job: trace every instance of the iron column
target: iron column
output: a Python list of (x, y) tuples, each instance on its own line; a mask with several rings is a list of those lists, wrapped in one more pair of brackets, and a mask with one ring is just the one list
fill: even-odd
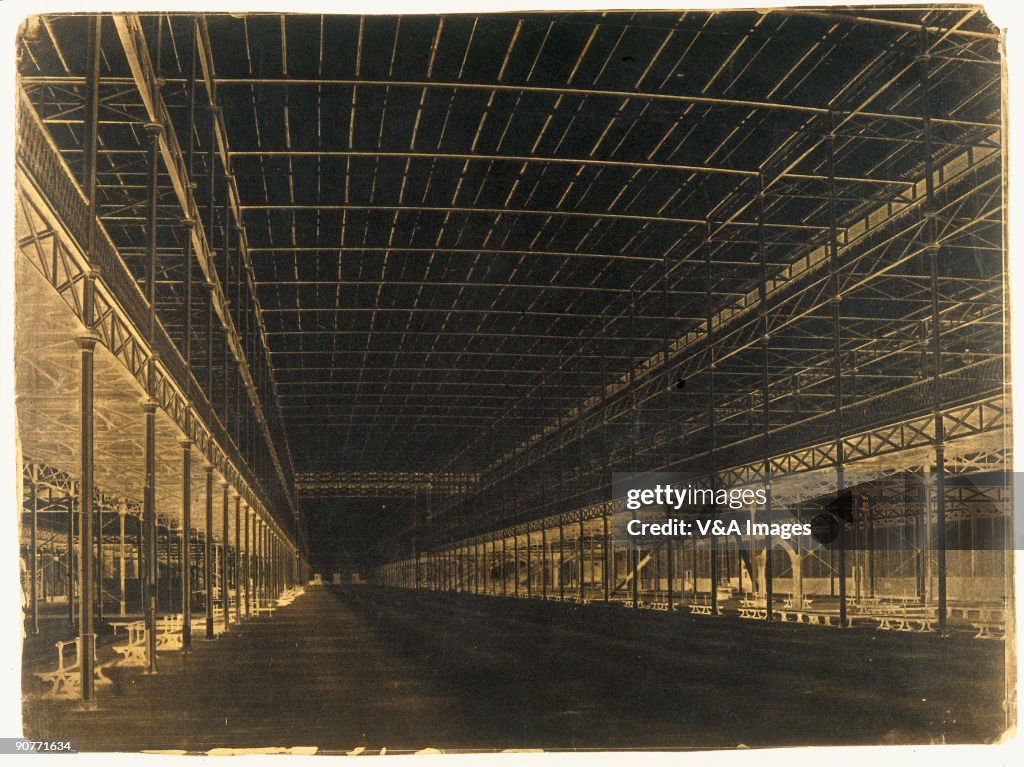
[(236, 622), (241, 622), (241, 612), (242, 584), (240, 579), (241, 571), (240, 521), (241, 513), (241, 494), (235, 496), (235, 554), (233, 562), (235, 589), (235, 618)]
[(210, 464), (206, 469), (206, 496), (204, 550), (205, 617), (206, 638), (211, 640), (214, 636), (213, 600), (213, 539), (212, 535), (213, 525), (213, 495), (214, 491), (213, 482), (213, 475), (214, 467)]
[[(94, 666), (93, 619), (94, 597), (92, 580), (93, 576), (93, 540), (92, 517), (94, 489), (94, 350), (97, 339), (93, 334), (77, 338), (81, 354), (81, 430), (80, 457), (81, 461), (80, 500), (80, 518), (81, 574), (79, 608), (79, 627), (81, 655), (80, 661), (82, 700), (88, 704), (94, 700)], [(87, 295), (91, 294), (92, 277), (85, 287)]]
[(225, 481), (223, 488), (222, 531), (221, 562), (220, 574), (221, 596), (223, 607), (223, 621), (226, 629), (230, 623), (230, 611), (228, 565), (229, 517), (229, 484)]
[(157, 673), (156, 640), (157, 589), (155, 482), (155, 449), (155, 421), (156, 403), (151, 400), (144, 403), (145, 423), (145, 477), (143, 513), (144, 531), (145, 568), (143, 582), (143, 597), (145, 608), (145, 623), (147, 635), (147, 645), (148, 673)]
[(190, 540), (192, 527), (191, 522), (191, 442), (185, 439), (181, 444), (183, 453), (182, 472), (182, 489), (183, 493), (182, 514), (182, 563), (181, 582), (182, 604), (182, 646), (183, 652), (189, 652), (191, 648), (191, 595), (192, 591), (191, 576), (191, 549)]

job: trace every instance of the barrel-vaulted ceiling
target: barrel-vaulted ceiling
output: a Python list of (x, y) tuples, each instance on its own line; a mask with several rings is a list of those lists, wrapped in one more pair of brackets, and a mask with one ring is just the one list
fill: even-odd
[[(267, 361), (267, 412), (278, 413), (295, 471), (487, 472), (523, 443), (557, 427), (587, 399), (602, 395), (683, 338), (828, 244), (833, 222), (839, 231), (879, 209), (913, 199), (924, 172), (921, 133), (926, 112), (935, 167), (971, 146), (983, 146), (1000, 127), (998, 41), (986, 18), (972, 7), (802, 12), (618, 12), (420, 16), (140, 15), (135, 43), (153, 60), (174, 131), (191, 174), (202, 225), (216, 252), (227, 241), (226, 271), (255, 368)], [(100, 144), (100, 215), (127, 262), (141, 256), (143, 240), (144, 111), (125, 46), (126, 27), (104, 20)], [(23, 85), (72, 169), (80, 166), (87, 20), (79, 15), (29, 20), (19, 57)], [(910, 279), (861, 298), (848, 312), (852, 338), (881, 337), (925, 303)], [(773, 337), (772, 381), (788, 381), (832, 352), (825, 311), (788, 336)], [(159, 233), (163, 267), (158, 296), (171, 336), (181, 338), (181, 225), (170, 204)], [(739, 351), (717, 385), (723, 413), (745, 408), (761, 363)], [(877, 355), (878, 376), (863, 376), (861, 390), (900, 383), (905, 355)], [(834, 405), (829, 390), (807, 386), (799, 401), (779, 400), (778, 412), (826, 410)], [(706, 404), (694, 394), (671, 407), (702, 411)], [(192, 363), (202, 372), (206, 351), (195, 343)], [(922, 100), (922, 66), (928, 66), (928, 110)], [(635, 419), (609, 426), (636, 431)], [(720, 439), (730, 438), (723, 414)]]

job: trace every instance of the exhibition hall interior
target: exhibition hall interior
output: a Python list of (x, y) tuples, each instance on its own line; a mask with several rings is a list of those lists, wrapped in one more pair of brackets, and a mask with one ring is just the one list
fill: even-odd
[(628, 750), (998, 742), (1016, 719), (1003, 36), (978, 6), (937, 6), (796, 9), (339, 15), (312, 13), (84, 13), (29, 16), (18, 30), (15, 102), (14, 360), (23, 635), (21, 704), (25, 735), (86, 751), (360, 753)]

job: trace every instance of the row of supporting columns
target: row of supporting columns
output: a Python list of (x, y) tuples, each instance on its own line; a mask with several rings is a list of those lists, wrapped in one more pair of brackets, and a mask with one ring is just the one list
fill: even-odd
[[(94, 356), (99, 336), (95, 329), (94, 292), (99, 273), (91, 270), (84, 279), (82, 313), (85, 332), (79, 339), (81, 375), (80, 471), (77, 516), (69, 503), (68, 523), (69, 609), (73, 623), (76, 616), (82, 643), (81, 682), (82, 700), (91, 705), (95, 697), (94, 641), (96, 626), (94, 619), (103, 602), (96, 597), (94, 554), (97, 536), (93, 524), (95, 490), (94, 441)], [(230, 581), (236, 583), (235, 622), (254, 610), (274, 600), (285, 588), (297, 582), (298, 570), (294, 546), (271, 520), (243, 502), (242, 496), (225, 481), (222, 485), (222, 532), (219, 556), (219, 601), (224, 627), (231, 625)], [(159, 612), (157, 530), (156, 441), (158, 403), (155, 389), (157, 356), (154, 352), (148, 360), (147, 397), (144, 403), (144, 466), (142, 528), (142, 601), (147, 640), (147, 673), (157, 673), (157, 621)], [(97, 234), (96, 175), (101, 47), (101, 24), (99, 15), (91, 17), (87, 45), (88, 66), (84, 135), (83, 191), (90, 204), (88, 253), (94, 252)], [(145, 269), (144, 292), (148, 305), (148, 326), (140, 330), (152, 351), (158, 322), (156, 314), (158, 178), (163, 125), (148, 122), (146, 130)], [(182, 445), (182, 548), (181, 586), (183, 651), (192, 648), (192, 501), (191, 483), (192, 443), (186, 439)], [(214, 637), (215, 582), (214, 577), (214, 465), (205, 466), (205, 512), (204, 569), (206, 638)], [(185, 364), (191, 365), (192, 307), (192, 238), (185, 237)], [(33, 524), (33, 629), (38, 629), (35, 568), (36, 528)], [(231, 493), (235, 492), (233, 566), (229, 571)], [(77, 573), (73, 566), (76, 516), (79, 523)], [(124, 587), (124, 519), (122, 515), (122, 594)], [(77, 606), (74, 599), (76, 575), (79, 584)], [(189, 379), (186, 394), (193, 393)], [(192, 217), (185, 224), (195, 225)], [(245, 535), (241, 535), (243, 518)]]
[[(221, 619), (226, 629), (231, 623), (231, 583), (235, 585), (234, 621), (239, 622), (253, 613), (253, 609), (272, 602), (287, 588), (299, 582), (294, 557), (283, 557), (280, 552), (292, 550), (291, 546), (238, 495), (234, 494), (234, 547), (230, 545), (232, 535), (230, 508), (231, 491), (228, 483), (221, 483), (223, 506), (222, 534), (218, 552), (213, 534), (204, 535), (205, 636), (212, 639), (215, 632), (215, 606), (222, 609)], [(155, 516), (155, 485), (148, 485), (143, 509), (144, 527), (142, 580), (144, 612), (147, 629), (147, 670), (152, 674), (158, 670), (154, 627), (158, 616), (158, 583)], [(183, 650), (187, 652), (192, 648), (192, 609), (193, 605), (192, 562), (194, 555), (192, 548), (191, 442), (183, 443), (183, 480), (181, 590)], [(92, 632), (95, 601), (91, 582), (93, 539), (86, 513), (80, 523), (79, 550), (79, 623), (85, 636)], [(206, 530), (212, 531), (215, 488), (213, 466), (205, 468), (206, 492)], [(146, 440), (146, 464), (151, 465), (152, 443)], [(82, 483), (82, 498), (87, 486)], [(242, 538), (243, 518), (245, 534)], [(214, 592), (219, 585), (219, 596)]]
[[(46, 485), (26, 477), (25, 488), (28, 539), (26, 545), (27, 582), (36, 581), (36, 589), (28, 588), (29, 610), (29, 634), (39, 634), (39, 603), (58, 597), (75, 606), (68, 623), (77, 626), (79, 620), (80, 572), (82, 557), (77, 554), (82, 526), (80, 522), (80, 490), (76, 481), (70, 483), (69, 496), (55, 501), (62, 507), (73, 504), (72, 516), (76, 524), (69, 540), (68, 530), (56, 537), (52, 526), (58, 519), (52, 512), (53, 500), (44, 504), (49, 507), (45, 512), (40, 509), (41, 498), (47, 495)], [(92, 580), (96, 602), (95, 619), (126, 616), (130, 612), (145, 611), (145, 606), (129, 597), (129, 580), (140, 585), (144, 576), (145, 532), (141, 518), (133, 515), (124, 499), (118, 502), (116, 511), (109, 511), (110, 498), (105, 499), (97, 493), (99, 499), (93, 507), (93, 527), (96, 551), (92, 559)], [(174, 579), (188, 578), (191, 584), (195, 582), (195, 564), (201, 561), (194, 543), (204, 534), (193, 528), (187, 541), (183, 539), (182, 528), (166, 525), (158, 548), (163, 553), (160, 563), (168, 572), (161, 574), (156, 591), (161, 601), (157, 609), (171, 611), (179, 604), (182, 590), (172, 593)], [(72, 580), (76, 588), (69, 596), (66, 563), (69, 547), (72, 554)], [(48, 536), (41, 540), (40, 517), (48, 518)], [(134, 534), (129, 535), (127, 525), (129, 517), (136, 522)], [(110, 533), (110, 517), (116, 517), (116, 532)], [(108, 592), (106, 581), (112, 579), (118, 584)], [(29, 463), (25, 475), (42, 465)], [(107, 605), (112, 598), (116, 605), (112, 613)], [(60, 519), (67, 520), (65, 511)], [(186, 561), (193, 565), (183, 568)]]
[[(216, 552), (212, 523), (214, 491), (214, 467), (205, 467), (207, 523), (203, 554), (206, 637), (214, 637), (214, 609), (219, 603), (225, 628), (231, 623), (231, 583), (235, 586), (234, 620), (238, 622), (261, 606), (274, 602), (283, 591), (299, 582), (299, 560), (292, 545), (235, 493), (234, 547), (231, 543), (229, 504), (231, 493), (228, 483), (221, 483), (224, 511), (221, 541)], [(84, 643), (81, 684), (83, 701), (91, 704), (95, 697), (95, 635), (102, 602), (102, 580), (96, 576), (97, 566), (95, 551), (103, 542), (92, 521), (99, 507), (83, 500), (95, 495), (92, 443), (94, 338), (81, 340), (82, 380), (81, 384), (83, 469), (81, 481), (69, 483), (67, 546), (68, 558), (73, 564), (66, 597), (74, 609), (70, 617)], [(146, 421), (144, 460), (146, 481), (139, 539), (139, 569), (143, 617), (147, 630), (147, 673), (157, 673), (156, 624), (160, 612), (156, 512), (154, 407), (149, 402), (143, 407)], [(180, 569), (183, 650), (187, 652), (192, 648), (193, 568), (196, 553), (192, 546), (191, 441), (182, 442), (183, 491)], [(38, 489), (34, 480), (29, 486), (30, 524), (30, 624), (32, 633), (39, 634)], [(119, 513), (121, 594), (119, 616), (126, 615), (126, 507)], [(168, 528), (167, 564), (171, 564), (170, 532)], [(168, 609), (173, 604), (167, 592)], [(214, 592), (219, 582), (220, 595)]]
[[(934, 471), (928, 466), (922, 468), (916, 494), (903, 487), (899, 495), (917, 495), (921, 503), (898, 523), (890, 518), (881, 529), (868, 495), (843, 495), (830, 507), (847, 525), (846, 539), (829, 548), (827, 557), (809, 555), (799, 538), (784, 547), (774, 540), (770, 550), (760, 545), (748, 551), (731, 537), (710, 535), (698, 546), (696, 537), (684, 543), (665, 539), (660, 546), (638, 546), (633, 542), (609, 539), (607, 515), (582, 524), (549, 518), (539, 529), (507, 533), (451, 546), (378, 567), (371, 578), (377, 583), (396, 587), (561, 600), (618, 601), (636, 606), (639, 601), (667, 602), (669, 610), (684, 602), (705, 604), (717, 615), (719, 586), (731, 594), (764, 596), (770, 581), (785, 580), (783, 592), (797, 609), (805, 606), (805, 596), (829, 597), (827, 602), (840, 611), (849, 599), (855, 603), (885, 595), (937, 607), (941, 575), (938, 556), (928, 556), (935, 533)], [(977, 531), (978, 520), (965, 532), (955, 529), (956, 546), (970, 552), (969, 560), (958, 559), (957, 577), (974, 577), (995, 564), (1000, 544), (978, 549), (981, 540), (1000, 541), (1006, 535), (997, 518), (991, 518), (986, 532)], [(796, 517), (804, 522), (821, 513), (814, 502)], [(911, 572), (906, 571), (907, 558), (903, 545), (909, 542), (916, 548)]]
[[(67, 482), (67, 596), (71, 626), (77, 625), (83, 644), (81, 689), (83, 700), (90, 704), (95, 698), (95, 649), (96, 619), (102, 620), (103, 583), (95, 553), (103, 550), (102, 524), (96, 529), (93, 518), (102, 512), (96, 493), (93, 442), (95, 336), (87, 335), (79, 339), (81, 370), (81, 480)], [(233, 567), (229, 568), (230, 540), (229, 505), (230, 487), (223, 482), (224, 515), (219, 556), (220, 595), (225, 627), (230, 623), (230, 581), (236, 585), (235, 621), (241, 620), (244, 593), (245, 616), (251, 615), (253, 608), (272, 601), (285, 589), (298, 581), (298, 562), (293, 545), (245, 503), (244, 554), (241, 541), (242, 497), (236, 493)], [(147, 672), (157, 672), (156, 630), (160, 598), (155, 458), (156, 405), (149, 400), (142, 406), (145, 419), (144, 460), (144, 498), (138, 538), (139, 570), (143, 617), (147, 630)], [(180, 563), (183, 650), (191, 649), (193, 543), (191, 481), (192, 443), (182, 441), (182, 518)], [(207, 637), (213, 637), (214, 573), (215, 556), (212, 517), (214, 487), (213, 466), (206, 466), (206, 530), (203, 559)], [(30, 524), (30, 631), (39, 634), (39, 489), (34, 477), (29, 484)], [(119, 559), (120, 605), (118, 616), (126, 615), (126, 503), (119, 510)], [(171, 563), (171, 528), (167, 528), (167, 564)], [(92, 302), (92, 284), (87, 282), (85, 291), (87, 308)], [(173, 601), (169, 591), (165, 597), (169, 609)]]

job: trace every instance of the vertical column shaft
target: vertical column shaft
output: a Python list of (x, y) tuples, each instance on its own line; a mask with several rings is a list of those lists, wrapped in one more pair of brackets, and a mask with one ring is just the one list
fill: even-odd
[(520, 563), (518, 541), (518, 531), (513, 531), (514, 540), (513, 543), (514, 569), (514, 595), (518, 597), (519, 593), (520, 569)]
[(191, 534), (192, 530), (191, 511), (191, 441), (182, 441), (182, 545), (181, 588), (182, 610), (182, 646), (183, 652), (189, 652), (191, 648), (191, 598), (192, 592), (191, 569)]
[(213, 547), (214, 488), (213, 477), (214, 466), (206, 466), (206, 499), (204, 549), (205, 618), (205, 634), (207, 639), (212, 639), (214, 635), (213, 598), (213, 558), (214, 554)]
[(241, 622), (242, 589), (243, 587), (241, 579), (241, 553), (242, 551), (240, 543), (241, 527), (241, 494), (235, 497), (235, 548), (234, 566), (235, 598), (235, 618), (236, 622)]
[(844, 443), (842, 437), (842, 418), (844, 402), (842, 365), (841, 360), (841, 292), (839, 276), (839, 257), (837, 208), (836, 204), (834, 147), (835, 139), (834, 114), (830, 111), (827, 147), (829, 194), (829, 228), (830, 274), (832, 301), (831, 318), (832, 322), (833, 388), (833, 435), (835, 440), (836, 462), (836, 488), (839, 513), (837, 522), (839, 527), (838, 544), (839, 595), (840, 627), (846, 627), (848, 623), (847, 585), (846, 580), (846, 537), (847, 519), (843, 497), (845, 490), (845, 468)]
[[(79, 634), (81, 638), (81, 688), (83, 701), (90, 703), (94, 697), (93, 599), (93, 537), (92, 516), (94, 497), (94, 447), (93, 443), (94, 423), (94, 353), (96, 338), (89, 336), (78, 339), (81, 355), (81, 436), (80, 448), (81, 470), (79, 507), (81, 511), (80, 519), (81, 573), (79, 611)], [(91, 294), (91, 277), (86, 287), (87, 294)]]
[(921, 27), (921, 81), (922, 139), (925, 162), (925, 228), (924, 233), (929, 272), (930, 312), (930, 347), (932, 371), (932, 404), (934, 416), (935, 446), (934, 496), (936, 528), (936, 605), (939, 632), (945, 634), (947, 622), (947, 562), (944, 438), (942, 379), (941, 319), (939, 271), (940, 247), (934, 184), (934, 172), (932, 150), (930, 75), (930, 53), (928, 45), (928, 29)]
[(548, 586), (549, 574), (548, 549), (546, 532), (546, 528), (541, 528), (542, 572), (542, 595), (545, 600), (548, 598)]
[(259, 584), (258, 593), (262, 601), (265, 601), (267, 597), (267, 565), (266, 542), (266, 534), (267, 528), (265, 519), (261, 516), (257, 518), (258, 520), (258, 536), (257, 540), (258, 552), (257, 561), (259, 565)]
[(156, 447), (155, 421), (156, 403), (149, 401), (144, 405), (145, 419), (145, 479), (143, 517), (145, 557), (145, 574), (143, 580), (143, 586), (145, 610), (145, 623), (147, 635), (147, 647), (148, 673), (157, 673), (156, 640), (157, 590), (158, 571), (157, 562), (155, 493), (156, 473), (155, 457)]
[(667, 607), (669, 612), (675, 611), (674, 570), (674, 561), (675, 555), (673, 537), (669, 536), (666, 540), (666, 569), (667, 591)]
[(559, 535), (558, 539), (559, 551), (559, 555), (558, 559), (559, 565), (558, 581), (559, 589), (559, 599), (563, 602), (565, 598), (564, 583), (565, 572), (564, 561), (564, 526), (561, 517), (559, 517)]
[(221, 597), (223, 609), (223, 621), (226, 629), (230, 624), (230, 589), (228, 561), (229, 547), (229, 499), (230, 487), (226, 482), (223, 487), (222, 530), (222, 535), (220, 579)]
[(581, 604), (585, 596), (584, 565), (584, 522), (581, 514), (578, 531), (579, 532), (577, 549), (579, 580), (579, 597)]
[(532, 598), (532, 548), (530, 531), (527, 527), (526, 534), (526, 578), (527, 596)]
[[(762, 472), (766, 495), (765, 512), (770, 527), (772, 512), (770, 465), (770, 411), (769, 388), (769, 317), (767, 303), (767, 283), (768, 277), (765, 235), (764, 176), (759, 173), (757, 179), (757, 228), (760, 271), (759, 292), (761, 323), (761, 347), (762, 353), (761, 376), (763, 459), (763, 467)], [(765, 585), (766, 619), (769, 623), (774, 620), (773, 601), (773, 578), (772, 557), (773, 543), (770, 533), (765, 536)]]
[(39, 622), (38, 587), (39, 573), (38, 564), (39, 560), (38, 547), (38, 486), (35, 480), (36, 467), (32, 466), (33, 480), (30, 485), (31, 503), (30, 562), (31, 596), (31, 632), (34, 636), (39, 634)]
[(172, 554), (173, 546), (171, 526), (169, 522), (165, 528), (166, 539), (165, 553), (166, 561), (166, 576), (165, 580), (167, 584), (167, 597), (166, 608), (169, 612), (173, 610), (173, 583), (172, 585), (173, 576), (172, 563), (173, 565)]
[(77, 497), (73, 489), (68, 495), (67, 534), (66, 548), (67, 554), (66, 571), (68, 595), (68, 618), (69, 624), (73, 629), (77, 622), (75, 586), (76, 581), (75, 562), (75, 522)]
[(275, 533), (272, 527), (268, 525), (267, 537), (268, 577), (269, 592), (268, 597), (272, 603), (276, 597), (277, 579), (276, 567), (277, 563), (276, 558), (276, 538)]
[(264, 604), (263, 567), (262, 528), (262, 522), (258, 514), (254, 518), (254, 529), (253, 534), (254, 538), (255, 578), (255, 583), (256, 607), (259, 608)]
[[(712, 340), (714, 311), (712, 286), (711, 243), (711, 222), (706, 222), (706, 237), (703, 248), (705, 259), (705, 335), (709, 358), (708, 365), (708, 396), (706, 416), (709, 439), (708, 462), (708, 477), (709, 487), (714, 492), (717, 488), (717, 467), (715, 461), (715, 452), (717, 439), (715, 413), (715, 358)], [(711, 615), (719, 615), (717, 590), (718, 576), (717, 536), (712, 532), (711, 539)], [(712, 505), (711, 510), (713, 515), (717, 515), (717, 509)]]
[[(155, 419), (156, 402), (152, 398), (155, 391), (156, 354), (149, 359), (147, 387), (151, 398), (145, 405), (145, 492), (143, 514), (145, 534), (145, 574), (143, 585), (147, 639), (148, 673), (157, 673), (156, 645), (157, 583), (158, 579), (155, 492)], [(156, 329), (157, 242), (159, 149), (164, 127), (158, 123), (146, 123), (145, 130), (148, 138), (147, 157), (147, 186), (145, 228), (146, 253), (145, 292), (148, 310), (147, 338), (152, 348)]]
[(120, 599), (119, 614), (122, 617), (126, 615), (126, 526), (127, 508), (125, 503), (123, 508), (119, 509), (119, 595)]
[(96, 556), (95, 568), (96, 594), (96, 615), (98, 620), (102, 621), (104, 617), (103, 604), (103, 582), (104, 562), (103, 529), (104, 522), (103, 513), (103, 507), (102, 503), (95, 503), (96, 523), (95, 533)]
[(244, 532), (245, 550), (244, 561), (245, 601), (245, 613), (247, 618), (251, 616), (251, 592), (252, 588), (251, 577), (251, 570), (250, 523), (251, 509), (247, 506), (245, 511)]
[(604, 592), (603, 599), (606, 604), (610, 599), (611, 585), (610, 559), (612, 555), (610, 548), (609, 521), (608, 513), (602, 514), (603, 526), (603, 554), (602, 569)]

